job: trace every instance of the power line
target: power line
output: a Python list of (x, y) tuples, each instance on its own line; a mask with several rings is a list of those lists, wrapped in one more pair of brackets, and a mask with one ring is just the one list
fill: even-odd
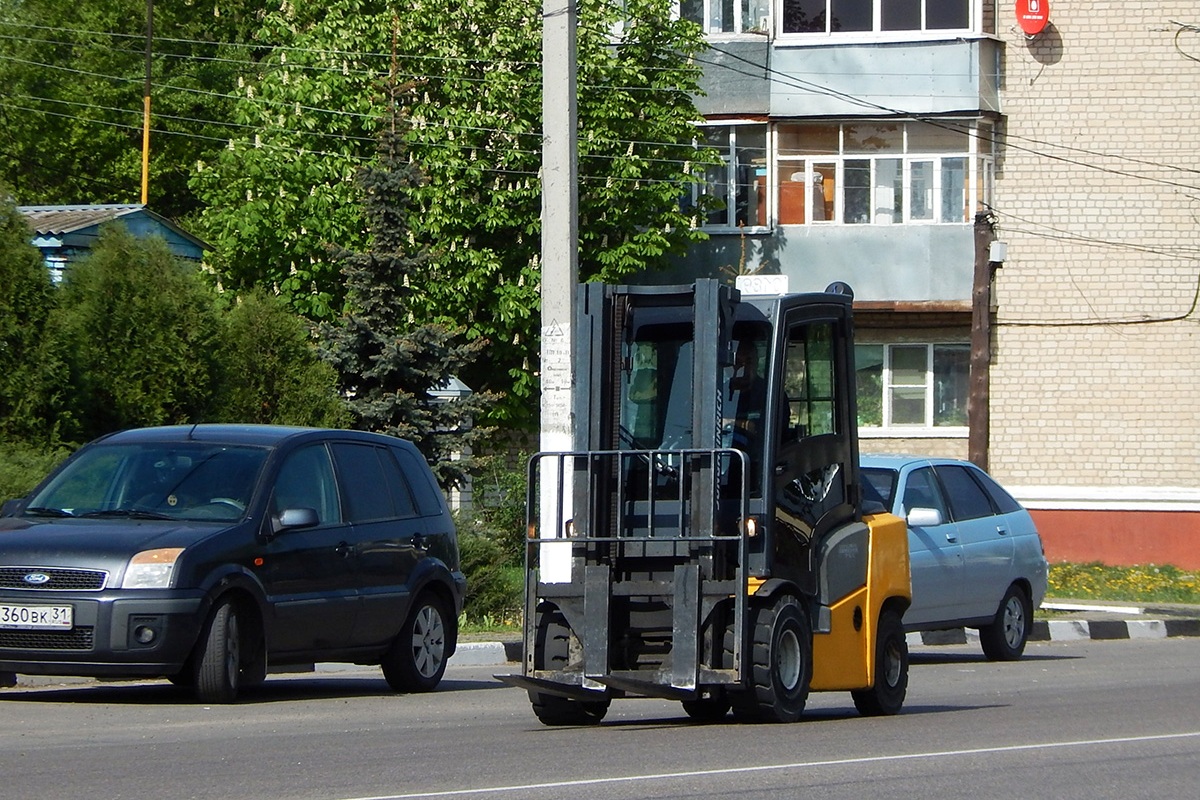
[[(729, 64), (697, 58), (698, 63), (748, 76), (768, 77), (777, 82), (817, 94), (837, 98), (866, 109), (909, 118), (967, 133), (991, 144), (1003, 143), (1012, 148), (1050, 159), (1112, 174), (1200, 192), (1200, 186), (1119, 170), (1013, 144), (1014, 139), (1061, 150), (1185, 172), (1200, 174), (1200, 170), (1053, 143), (1012, 134), (982, 133), (973, 128), (954, 124), (941, 118), (917, 114), (871, 101), (800, 78), (797, 73), (784, 73), (709, 43), (709, 49), (755, 68), (753, 72), (735, 69)], [(342, 50), (324, 50), (274, 45), (272, 51), (368, 58), (390, 58), (389, 54)], [(21, 63), (96, 77), (130, 82), (134, 80), (42, 63), (0, 56)], [(78, 33), (141, 40), (143, 36), (31, 25), (22, 26), (38, 30)], [(161, 41), (196, 45), (241, 47), (263, 49), (264, 45), (165, 38)], [(160, 83), (161, 88), (223, 98), (237, 96)], [(457, 63), (482, 63), (477, 59), (455, 58), (405, 54), (405, 58), (428, 59)], [(299, 110), (317, 113), (354, 115), (355, 112), (299, 105)], [(301, 69), (338, 69), (299, 64), (284, 65), (281, 60), (280, 68)], [(440, 77), (414, 73), (403, 76), (420, 80), (432, 80)], [(652, 87), (604, 87), (613, 90), (658, 90)], [(296, 106), (285, 101), (258, 100), (265, 103), (274, 103), (292, 110)], [(534, 62), (506, 62), (517, 65), (540, 66)], [(484, 80), (454, 76), (467, 82)], [(362, 76), (374, 73), (357, 72)]]
[[(888, 106), (798, 78), (794, 74), (781, 72), (714, 45), (711, 49), (735, 60), (754, 67), (756, 72), (733, 70), (740, 74), (756, 77), (761, 73), (776, 82), (845, 101), (867, 109), (884, 112), (890, 115), (912, 119), (973, 135), (991, 144), (1001, 142), (994, 134), (985, 134), (946, 122), (944, 118), (916, 113)], [(1015, 135), (1006, 134), (1002, 137), (1004, 146), (1046, 158), (1108, 173), (1180, 188), (1200, 191), (1199, 186), (1123, 171), (1043, 152), (1013, 144), (1010, 140), (1023, 138)], [(1200, 174), (1200, 170), (1182, 168), (1174, 165), (1142, 161), (1138, 163)], [(1085, 153), (1118, 159), (1134, 160), (1118, 155), (1081, 150)], [(1034, 143), (1077, 151), (1081, 149), (1057, 145), (1030, 139)], [(729, 68), (718, 62), (704, 62), (718, 68)]]
[[(1013, 144), (1013, 139), (1098, 157), (1111, 158), (1138, 164), (1194, 173), (1200, 173), (1196, 170), (1108, 153), (1071, 147), (1009, 134), (981, 133), (976, 127), (925, 115), (916, 114), (871, 101), (802, 79), (794, 73), (784, 73), (757, 63), (710, 43), (711, 50), (753, 67), (753, 71), (738, 69), (729, 64), (697, 58), (696, 62), (715, 68), (755, 77), (768, 77), (775, 81), (816, 94), (837, 98), (865, 109), (920, 121), (970, 135), (992, 144), (1004, 142), (1009, 147), (1046, 158), (1135, 179), (1199, 191), (1200, 187), (1160, 178), (1106, 167)], [(292, 113), (297, 111), (365, 119), (377, 118), (377, 114), (355, 112), (302, 105), (289, 101), (220, 93), (163, 83), (159, 88), (243, 102), (250, 102)], [(342, 50), (325, 50), (279, 46), (272, 46), (273, 52), (345, 56), (357, 58), (387, 57), (391, 55)], [(110, 76), (73, 68), (4, 56), (0, 56), (14, 62), (114, 81), (132, 82), (136, 79)], [(542, 136), (538, 132), (511, 131), (500, 128), (443, 125), (446, 129), (512, 136)], [(39, 30), (67, 32), (141, 40), (141, 35), (50, 28), (45, 26), (23, 26)], [(174, 121), (258, 130), (258, 126), (192, 118), (166, 116)], [(263, 49), (263, 45), (165, 38), (161, 40), (178, 43)], [(341, 140), (369, 141), (369, 137), (357, 137), (313, 131), (294, 131), (299, 135), (325, 137)], [(409, 55), (413, 58), (459, 63), (482, 63), (477, 59)], [(688, 147), (679, 143), (664, 143), (618, 140), (618, 144), (657, 147)], [(345, 69), (317, 67), (295, 63), (287, 64), (282, 56), (278, 69)], [(425, 142), (425, 145), (469, 151), (471, 145)], [(210, 141), (224, 141), (215, 137), (171, 131), (162, 131), (168, 135), (187, 136)], [(693, 159), (655, 159), (646, 161), (684, 165)], [(618, 159), (622, 156), (600, 154), (583, 154), (583, 158)], [(405, 77), (432, 79), (438, 77), (412, 74)], [(608, 179), (605, 176), (584, 176), (588, 180)], [(531, 62), (506, 62), (518, 66), (536, 64)], [(627, 89), (654, 89), (650, 87), (623, 87)], [(537, 151), (517, 151), (531, 156)], [(47, 98), (48, 102), (67, 102)], [(72, 115), (55, 114), (68, 119)], [(369, 72), (356, 72), (361, 75), (374, 74)]]

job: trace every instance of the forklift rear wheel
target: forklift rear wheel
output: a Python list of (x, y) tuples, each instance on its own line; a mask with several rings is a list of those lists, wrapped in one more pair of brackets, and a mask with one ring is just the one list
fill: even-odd
[(906, 695), (909, 662), (907, 645), (901, 617), (893, 611), (886, 610), (881, 613), (877, 629), (874, 677), (874, 686), (869, 689), (853, 691), (852, 696), (856, 708), (863, 716), (881, 716), (898, 714), (901, 709)]
[[(542, 723), (549, 726), (590, 725), (599, 723), (605, 716), (610, 704), (610, 699), (587, 701), (530, 691), (529, 696), (534, 713)], [(536, 634), (534, 657), (534, 665), (536, 670), (564, 670), (569, 662), (571, 631), (562, 614), (557, 608), (550, 607), (539, 612)]]
[(812, 672), (812, 638), (810, 622), (794, 596), (782, 595), (771, 606), (755, 604), (750, 608), (751, 648), (751, 686), (731, 696), (735, 718), (749, 722), (795, 722), (801, 717), (807, 700)]

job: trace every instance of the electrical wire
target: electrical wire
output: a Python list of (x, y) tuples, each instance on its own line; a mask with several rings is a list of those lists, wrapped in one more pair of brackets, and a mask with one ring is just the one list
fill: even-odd
[[(1031, 142), (1043, 147), (1053, 147), (1068, 151), (1200, 174), (1200, 170), (1181, 167), (1113, 154), (1060, 145), (1007, 133), (1000, 135), (993, 133), (981, 134), (977, 130), (935, 117), (924, 116), (870, 101), (802, 79), (795, 73), (783, 73), (752, 61), (715, 45), (710, 45), (711, 50), (754, 67), (755, 71), (738, 70), (725, 63), (696, 58), (697, 63), (751, 77), (769, 77), (776, 82), (816, 94), (840, 99), (866, 109), (909, 118), (976, 136), (993, 145), (998, 143), (1036, 155), (1114, 174), (1186, 189), (1200, 191), (1200, 187), (1145, 175), (1118, 170), (1012, 144), (1014, 139)], [(339, 50), (324, 50), (278, 46), (279, 51), (365, 58), (390, 58), (389, 54)], [(143, 35), (109, 33), (76, 29), (57, 29), (44, 26), (22, 26), (39, 30), (56, 31), (142, 40)], [(120, 78), (43, 63), (11, 59), (24, 64), (68, 71), (90, 76), (141, 83), (142, 78)], [(183, 39), (160, 38), (156, 40), (193, 45), (230, 46), (262, 49), (264, 45), (249, 43), (228, 43)], [(406, 54), (405, 58), (432, 59), (454, 63), (480, 63), (477, 59), (454, 58)], [(229, 95), (160, 83), (161, 88), (219, 97)], [(354, 112), (301, 105), (300, 110), (321, 113), (354, 115)], [(279, 68), (300, 69), (343, 69), (314, 67), (293, 63)], [(407, 78), (437, 80), (437, 77), (414, 73), (403, 75)], [(294, 105), (281, 101), (259, 101), (268, 103), (275, 102), (294, 111)], [(537, 62), (509, 62), (507, 63), (541, 67)], [(627, 90), (646, 90), (647, 87), (622, 87)], [(465, 78), (466, 83), (483, 79)], [(363, 75), (375, 74), (368, 72), (354, 72)]]

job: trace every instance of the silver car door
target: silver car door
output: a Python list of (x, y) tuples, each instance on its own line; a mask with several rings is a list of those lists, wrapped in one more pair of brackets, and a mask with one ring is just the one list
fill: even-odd
[(1010, 522), (1004, 515), (998, 515), (988, 495), (970, 473), (973, 468), (959, 465), (938, 465), (935, 469), (945, 488), (960, 537), (965, 565), (963, 580), (962, 608), (967, 617), (982, 617), (994, 615), (1012, 579), (1013, 539)]
[(964, 560), (962, 547), (958, 539), (958, 526), (951, 520), (947, 503), (931, 466), (921, 466), (902, 472), (896, 495), (896, 513), (911, 520), (908, 531), (913, 602), (903, 619), (907, 625), (918, 625), (958, 617), (963, 591), (963, 576)]

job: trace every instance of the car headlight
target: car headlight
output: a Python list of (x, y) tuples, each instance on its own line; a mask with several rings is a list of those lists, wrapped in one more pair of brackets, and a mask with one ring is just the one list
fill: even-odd
[(161, 548), (139, 552), (132, 557), (125, 571), (121, 586), (124, 589), (154, 589), (169, 588), (176, 563), (184, 548)]

